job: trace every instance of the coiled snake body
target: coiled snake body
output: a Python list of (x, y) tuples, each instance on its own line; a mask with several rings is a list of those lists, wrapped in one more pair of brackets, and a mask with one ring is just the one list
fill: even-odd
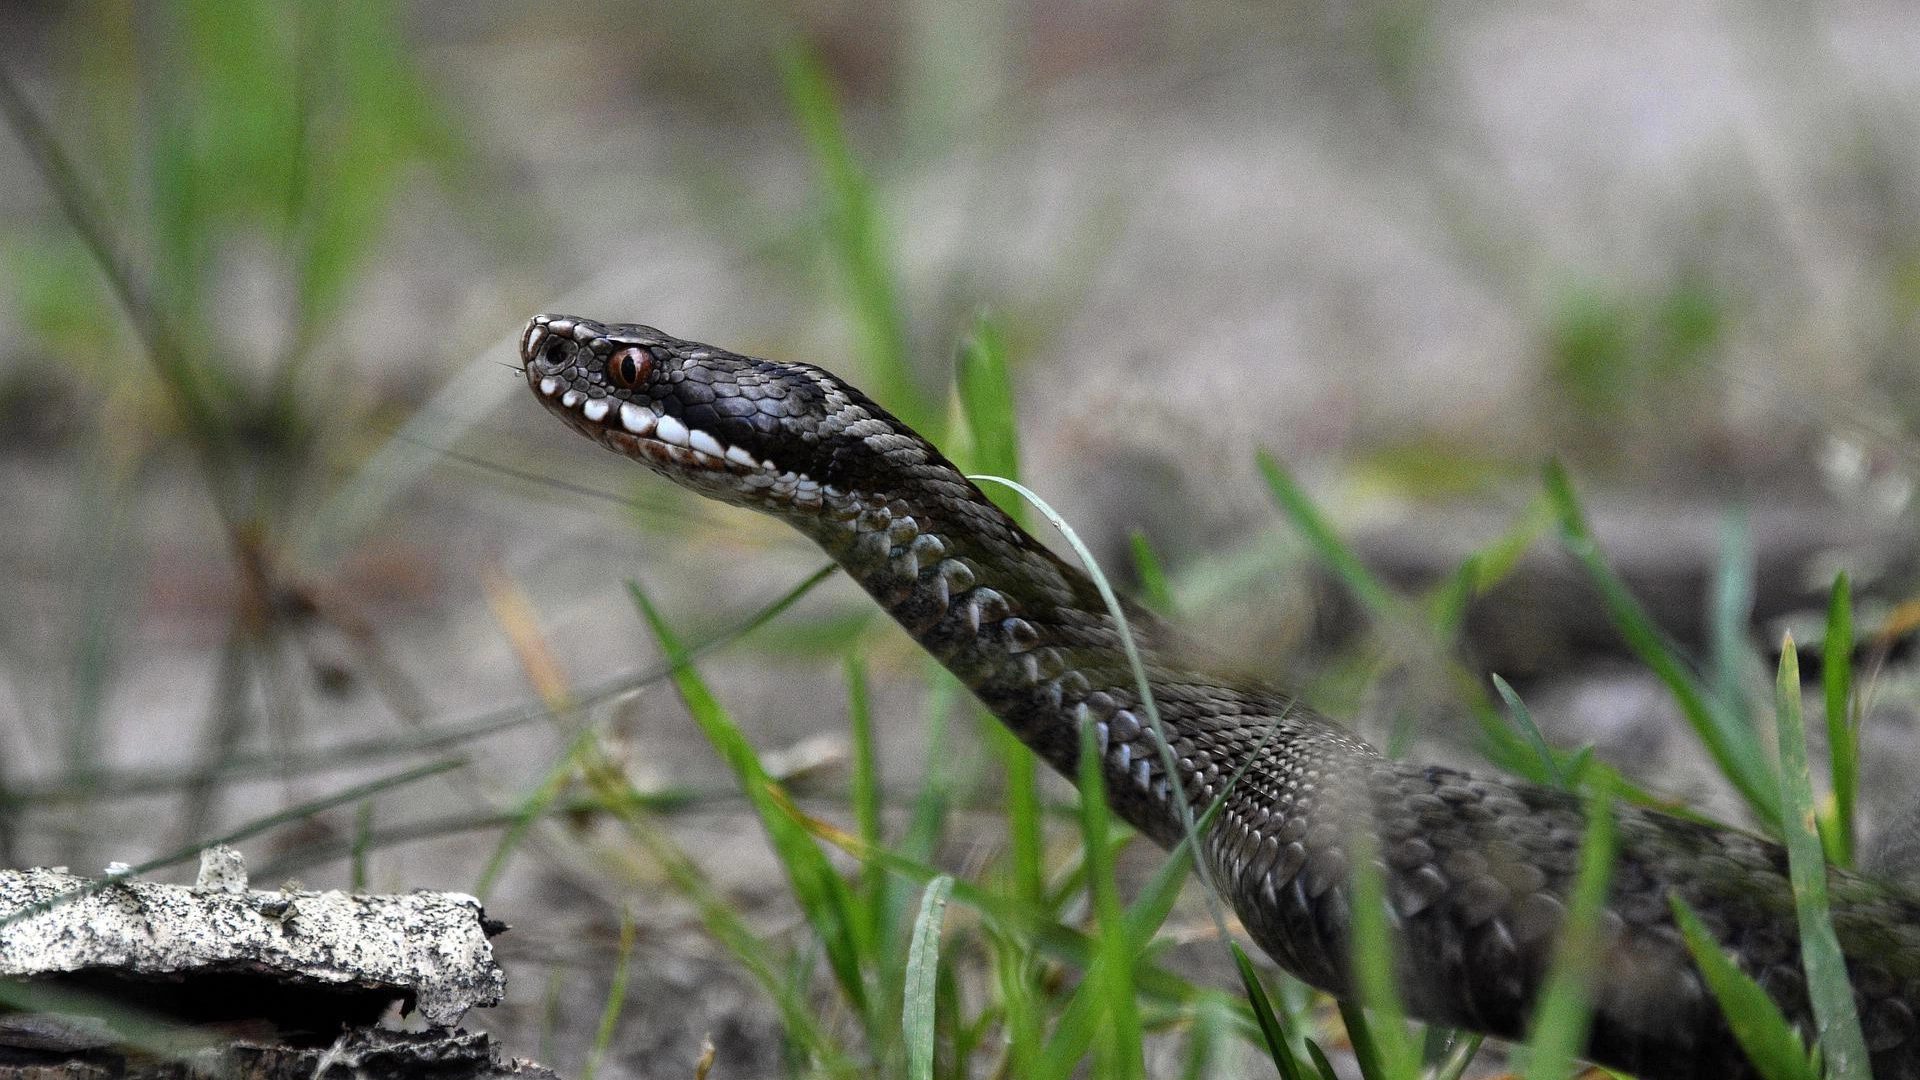
[[(1255, 941), (1287, 970), (1339, 996), (1349, 993), (1349, 873), (1356, 829), (1365, 829), (1385, 876), (1401, 992), (1412, 1015), (1508, 1038), (1522, 1037), (1554, 952), (1585, 828), (1581, 806), (1567, 794), (1506, 780), (1393, 762), (1276, 689), (1187, 670), (1172, 633), (1145, 613), (1129, 615), (1182, 781), (1171, 784), (1155, 734), (1144, 721), (1119, 638), (1091, 581), (1021, 530), (925, 440), (845, 382), (817, 367), (745, 357), (640, 326), (545, 314), (532, 319), (521, 342), (527, 379), (539, 401), (577, 431), (704, 495), (778, 516), (814, 540), (1038, 755), (1069, 777), (1076, 776), (1082, 726), (1092, 726), (1114, 812), (1164, 847), (1180, 840), (1179, 790), (1198, 816), (1225, 789), (1225, 803), (1201, 843), (1212, 877)], [(1669, 909), (1669, 893), (1684, 897), (1726, 949), (1806, 1031), (1811, 1027), (1784, 850), (1769, 841), (1626, 805), (1615, 810), (1619, 851), (1610, 888), (1587, 1058), (1653, 1079), (1755, 1076), (1688, 956)], [(1829, 886), (1876, 1077), (1920, 1079), (1920, 900), (1893, 887), (1834, 869)]]

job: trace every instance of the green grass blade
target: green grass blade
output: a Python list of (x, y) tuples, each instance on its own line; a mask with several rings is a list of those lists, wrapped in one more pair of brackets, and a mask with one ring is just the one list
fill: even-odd
[(1246, 994), (1271, 1059), (1282, 1080), (1309, 1080), (1293, 1053), (1288, 1035), (1273, 1007), (1265, 988), (1247, 955), (1237, 942), (1230, 942), (1230, 948)]
[(1105, 797), (1104, 765), (1089, 727), (1080, 733), (1079, 791), (1080, 821), (1086, 861), (1090, 904), (1098, 926), (1095, 935), (1096, 967), (1087, 975), (1095, 984), (1107, 1039), (1095, 1041), (1096, 1061), (1105, 1060), (1099, 1074), (1127, 1080), (1144, 1077), (1144, 1045), (1134, 987), (1134, 951), (1128, 938), (1126, 917), (1119, 898), (1112, 859), (1111, 818)]
[(942, 1080), (969, 1080), (967, 1069), (980, 1042), (986, 1036), (985, 1025), (978, 1022), (968, 1024), (964, 1009), (964, 1000), (961, 990), (961, 977), (952, 964), (936, 967), (935, 978), (936, 1040), (944, 1038), (950, 1048), (949, 1067), (941, 1073)]
[(1450, 641), (1460, 632), (1470, 603), (1504, 581), (1542, 533), (1553, 525), (1553, 515), (1544, 497), (1536, 497), (1508, 530), (1488, 544), (1470, 554), (1431, 594), (1428, 604), (1436, 630), (1443, 641)]
[(1719, 769), (1737, 789), (1758, 817), (1772, 829), (1781, 825), (1779, 786), (1771, 764), (1762, 752), (1753, 728), (1728, 715), (1704, 688), (1602, 556), (1566, 473), (1556, 462), (1546, 472), (1545, 489), (1558, 514), (1563, 545), (1581, 563), (1600, 594), (1610, 619), (1629, 647), (1663, 682)]
[[(1210, 997), (1196, 1004), (1187, 1021), (1186, 1036), (1186, 1054), (1179, 1073), (1179, 1080), (1208, 1080), (1222, 1074), (1233, 1057), (1237, 1036), (1233, 1008), (1216, 998)], [(1283, 1073), (1280, 1080), (1293, 1080)]]
[(1454, 640), (1464, 625), (1469, 606), (1475, 597), (1473, 582), (1480, 574), (1478, 553), (1473, 553), (1465, 559), (1428, 594), (1427, 609), (1438, 638), (1443, 641)]
[(1027, 940), (1004, 931), (989, 923), (987, 931), (993, 965), (994, 985), (1001, 1013), (1007, 1056), (1006, 1075), (1016, 1077), (1038, 1077), (1043, 1075), (1046, 1016), (1040, 1000), (1036, 976), (1040, 967)]
[[(1144, 886), (1140, 888), (1127, 911), (1127, 935), (1135, 954), (1142, 954), (1147, 951), (1154, 936), (1170, 914), (1193, 867), (1193, 845), (1190, 839), (1184, 839), (1163, 860)], [(1211, 809), (1196, 827), (1203, 836), (1214, 813)], [(1223, 800), (1216, 800), (1215, 809), (1222, 805)]]
[[(956, 377), (956, 390), (970, 440), (967, 471), (1020, 479), (1019, 443), (1012, 377), (1006, 357), (1005, 338), (997, 323), (984, 315), (976, 320), (971, 332), (962, 343)], [(1016, 521), (1024, 522), (1028, 508), (1015, 492), (997, 488), (986, 492), (991, 500)]]
[(1527, 742), (1534, 750), (1553, 786), (1561, 790), (1571, 790), (1567, 777), (1560, 767), (1557, 757), (1547, 743), (1527, 707), (1507, 681), (1498, 674), (1491, 674), (1490, 678)]
[[(1307, 1052), (1320, 1076), (1321, 1080), (1340, 1080), (1339, 1075), (1332, 1065), (1319, 1045), (1309, 1038), (1306, 1043)], [(1373, 1075), (1366, 1073), (1363, 1068), (1362, 1075), (1364, 1080), (1373, 1080)]]
[(907, 1045), (910, 1080), (932, 1080), (935, 1043), (935, 990), (939, 961), (941, 928), (954, 881), (950, 876), (940, 875), (925, 889), (913, 928), (908, 957), (902, 1022)]
[[(865, 664), (858, 655), (849, 655), (845, 663), (852, 756), (849, 798), (853, 809), (856, 831), (862, 844), (876, 850), (883, 844), (882, 791), (878, 768), (878, 757)], [(876, 943), (884, 940), (892, 909), (890, 877), (879, 865), (868, 862), (863, 865), (856, 910), (866, 916), (865, 938)]]
[(833, 88), (822, 64), (810, 53), (796, 48), (781, 55), (781, 68), (787, 102), (805, 138), (822, 189), (832, 252), (846, 282), (862, 358), (872, 367), (873, 381), (868, 390), (911, 427), (930, 434), (938, 431), (936, 411), (912, 376), (905, 315), (897, 296), (886, 233), (873, 187), (855, 160)]
[(926, 662), (928, 690), (925, 708), (927, 746), (923, 779), (915, 795), (907, 828), (898, 844), (900, 853), (930, 861), (946, 835), (955, 782), (949, 748), (951, 717), (963, 702), (972, 707), (965, 689), (953, 675), (929, 657)]
[(1854, 644), (1850, 579), (1844, 571), (1836, 576), (1830, 595), (1822, 654), (1822, 678), (1829, 749), (1832, 802), (1829, 814), (1823, 816), (1823, 833), (1829, 858), (1838, 865), (1853, 866), (1856, 852), (1855, 813), (1858, 785), (1858, 746), (1852, 714), (1852, 655)]
[(1719, 564), (1714, 575), (1708, 606), (1709, 634), (1708, 682), (1726, 715), (1749, 718), (1752, 711), (1744, 688), (1753, 653), (1747, 637), (1754, 607), (1755, 571), (1751, 532), (1744, 515), (1731, 511), (1722, 523)]
[(1096, 1075), (1140, 1076), (1144, 1067), (1143, 1044), (1133, 979), (1135, 952), (1127, 916), (1121, 906), (1113, 876), (1115, 843), (1110, 812), (1105, 803), (1103, 767), (1090, 730), (1083, 731), (1078, 782), (1083, 858), (1081, 876), (1096, 926), (1090, 936), (1091, 964), (1062, 1012), (1044, 1050), (1039, 1076), (1063, 1079), (1072, 1076), (1089, 1048), (1093, 1049)]
[(203, 372), (179, 346), (179, 339), (155, 302), (148, 284), (136, 277), (131, 264), (109, 236), (109, 218), (51, 129), (23, 93), (8, 68), (0, 67), (0, 110), (34, 166), (51, 189), (67, 219), (106, 278), (147, 351), (149, 359), (186, 418), (188, 431), (200, 440), (217, 498), (225, 495), (228, 421), (221, 413)]
[(995, 720), (982, 727), (1002, 769), (1005, 822), (1009, 842), (1008, 855), (1014, 892), (1024, 900), (1037, 903), (1045, 896), (1046, 888), (1043, 809), (1039, 791), (1038, 758), (1011, 732)]
[[(1150, 952), (1154, 937), (1173, 908), (1192, 865), (1192, 844), (1184, 838), (1160, 865), (1126, 911), (1123, 923), (1128, 952), (1143, 961)], [(1103, 988), (1102, 980), (1091, 973), (1074, 992), (1060, 1016), (1056, 1031), (1063, 1033), (1050, 1048), (1049, 1067), (1056, 1076), (1070, 1072), (1098, 1030), (1103, 1008), (1099, 993)], [(1218, 800), (1198, 826), (1202, 833), (1224, 800)], [(1093, 868), (1084, 864), (1078, 880), (1088, 882)]]
[(1407, 1080), (1406, 1077), (1390, 1073), (1378, 1043), (1374, 1037), (1371, 1023), (1365, 1009), (1358, 1003), (1345, 1000), (1335, 1000), (1363, 1080)]
[(1567, 915), (1548, 976), (1531, 1021), (1529, 1045), (1532, 1051), (1526, 1080), (1561, 1080), (1571, 1074), (1574, 1057), (1585, 1044), (1592, 1013), (1596, 978), (1602, 959), (1601, 922), (1616, 855), (1616, 827), (1611, 790), (1603, 780), (1595, 782), (1586, 799), (1587, 828), (1580, 847), (1580, 860)]
[(1161, 561), (1145, 530), (1135, 529), (1130, 533), (1130, 548), (1134, 566), (1140, 583), (1141, 597), (1147, 607), (1162, 614), (1173, 614), (1176, 610), (1173, 595)]
[(753, 807), (786, 874), (792, 892), (824, 948), (838, 984), (857, 1014), (871, 1016), (863, 971), (872, 950), (862, 936), (866, 921), (855, 918), (850, 891), (805, 830), (792, 819), (755, 751), (688, 660), (686, 651), (638, 583), (628, 582), (629, 592), (674, 670), (673, 679), (683, 703), (735, 777)]
[(616, 965), (598, 1029), (587, 1060), (581, 1071), (580, 1080), (593, 1080), (615, 1033), (623, 1006), (629, 979), (631, 958), (637, 931), (630, 911), (623, 914), (619, 930)]
[(1819, 1073), (1797, 1031), (1792, 1027), (1770, 996), (1727, 955), (1687, 903), (1676, 892), (1668, 897), (1677, 922), (1695, 962), (1727, 1020), (1729, 1027), (1751, 1062), (1766, 1080), (1818, 1080)]
[(858, 834), (864, 843), (878, 846), (882, 839), (882, 790), (878, 772), (878, 759), (865, 663), (858, 655), (849, 655), (845, 661), (845, 670), (853, 761), (850, 783), (850, 797)]
[(806, 987), (796, 987), (782, 975), (779, 964), (784, 957), (775, 943), (756, 936), (733, 905), (713, 887), (699, 867), (629, 800), (615, 806), (628, 833), (662, 871), (675, 889), (693, 904), (705, 930), (725, 949), (774, 1004), (780, 1015), (785, 1038), (822, 1065), (828, 1075), (848, 1076), (855, 1073), (846, 1056), (824, 1028), (815, 1000)]
[(1445, 1056), (1433, 1069), (1431, 1080), (1458, 1080), (1471, 1065), (1484, 1042), (1485, 1036), (1479, 1033), (1462, 1033), (1455, 1040)]
[[(1370, 833), (1358, 832), (1351, 843), (1352, 867), (1351, 936), (1355, 987), (1370, 1016), (1359, 1025), (1366, 1035), (1355, 1034), (1356, 1053), (1364, 1039), (1371, 1043), (1376, 1070), (1367, 1076), (1409, 1080), (1417, 1074), (1421, 1057), (1407, 1030), (1404, 1007), (1398, 994), (1390, 918), (1383, 869), (1375, 860), (1375, 847)], [(1350, 1012), (1350, 1030), (1360, 1010), (1343, 1008), (1343, 1016)]]
[(1262, 449), (1256, 456), (1256, 462), (1275, 500), (1321, 559), (1330, 567), (1345, 586), (1376, 618), (1399, 619), (1402, 607), (1398, 598), (1364, 566), (1357, 555), (1337, 534), (1306, 493), (1272, 455)]
[(1542, 494), (1534, 498), (1512, 527), (1477, 552), (1473, 560), (1472, 590), (1475, 596), (1483, 594), (1502, 582), (1510, 575), (1541, 535), (1553, 528), (1556, 518), (1551, 502)]
[(1797, 651), (1790, 633), (1784, 640), (1775, 692), (1782, 800), (1787, 809), (1785, 834), (1808, 993), (1829, 1075), (1834, 1080), (1870, 1080), (1870, 1066), (1843, 955), (1832, 924), (1827, 895), (1827, 866), (1818, 832), (1806, 752)]
[(201, 851), (215, 846), (233, 845), (280, 826), (309, 818), (340, 806), (352, 804), (466, 766), (466, 758), (450, 758), (425, 764), (347, 788), (335, 793), (289, 807), (246, 823), (225, 834), (208, 839), (196, 840), (133, 867), (129, 873), (138, 876), (169, 866), (198, 858)]
[(511, 822), (503, 832), (474, 886), (474, 895), (483, 900), (488, 899), (512, 855), (524, 841), (534, 824), (548, 814), (555, 803), (566, 790), (583, 759), (590, 754), (599, 736), (598, 730), (589, 725), (581, 728), (543, 779), (511, 813)]
[[(1019, 442), (1012, 383), (1003, 336), (994, 321), (982, 316), (963, 343), (956, 378), (957, 397), (970, 441), (969, 470), (1014, 478), (1019, 476)], [(1023, 898), (1037, 902), (1044, 893), (1045, 877), (1038, 760), (1004, 725), (990, 724), (988, 740), (1002, 764), (1010, 864), (1016, 889)], [(1027, 506), (1014, 491), (994, 486), (986, 494), (1018, 522), (1026, 518)]]

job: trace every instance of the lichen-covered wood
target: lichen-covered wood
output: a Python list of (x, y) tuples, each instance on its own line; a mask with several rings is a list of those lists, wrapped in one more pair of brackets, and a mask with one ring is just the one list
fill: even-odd
[[(222, 1076), (303, 1079), (318, 1076), (494, 1080), (522, 1076), (553, 1079), (545, 1069), (501, 1058), (486, 1036), (451, 1030), (468, 1008), (497, 1004), (505, 986), (488, 938), (504, 928), (487, 920), (476, 898), (428, 891), (394, 895), (251, 889), (238, 854), (218, 848), (203, 856), (200, 878), (192, 887), (136, 881), (116, 867), (101, 879), (81, 878), (58, 868), (0, 872), (0, 1080)], [(401, 1032), (378, 1026), (396, 1003), (412, 1007), (429, 1030)]]
[(0, 977), (44, 979), (59, 974), (182, 982), (196, 976), (245, 976), (288, 988), (411, 1001), (429, 1024), (450, 1027), (471, 1007), (496, 1004), (503, 991), (505, 977), (495, 962), (480, 902), (468, 895), (432, 892), (386, 895), (249, 889), (229, 857), (203, 859), (202, 885), (180, 886), (130, 880), (82, 878), (55, 870), (0, 871)]

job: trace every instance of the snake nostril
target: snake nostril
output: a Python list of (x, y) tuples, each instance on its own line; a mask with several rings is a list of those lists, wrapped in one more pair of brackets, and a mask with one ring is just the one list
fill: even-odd
[(535, 362), (542, 371), (549, 373), (557, 372), (569, 366), (573, 347), (572, 343), (555, 337), (540, 348)]

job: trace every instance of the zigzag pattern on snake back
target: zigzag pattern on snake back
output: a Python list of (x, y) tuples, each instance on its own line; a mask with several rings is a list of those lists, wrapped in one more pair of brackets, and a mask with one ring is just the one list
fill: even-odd
[[(1349, 993), (1350, 864), (1356, 830), (1366, 830), (1385, 874), (1401, 992), (1416, 1017), (1508, 1038), (1521, 1038), (1549, 967), (1578, 860), (1584, 813), (1568, 794), (1506, 780), (1393, 762), (1275, 688), (1190, 671), (1172, 632), (1143, 611), (1130, 616), (1182, 782), (1171, 784), (1155, 734), (1144, 722), (1117, 632), (1089, 578), (1018, 528), (928, 442), (845, 382), (818, 367), (746, 357), (635, 325), (541, 314), (521, 339), (526, 377), (537, 399), (576, 431), (700, 494), (777, 516), (817, 543), (1042, 759), (1074, 778), (1083, 727), (1092, 727), (1114, 812), (1164, 847), (1182, 836), (1181, 790), (1197, 816), (1225, 789), (1224, 805), (1200, 845), (1213, 878), (1256, 942), (1288, 971), (1338, 996)], [(1616, 810), (1619, 852), (1602, 924), (1605, 942), (1587, 1058), (1655, 1080), (1755, 1076), (1686, 952), (1669, 910), (1669, 894), (1684, 897), (1726, 949), (1804, 1031), (1812, 1028), (1783, 848), (1744, 833), (1624, 805)], [(1834, 912), (1877, 1077), (1920, 1080), (1920, 897), (1837, 869), (1829, 877)]]

